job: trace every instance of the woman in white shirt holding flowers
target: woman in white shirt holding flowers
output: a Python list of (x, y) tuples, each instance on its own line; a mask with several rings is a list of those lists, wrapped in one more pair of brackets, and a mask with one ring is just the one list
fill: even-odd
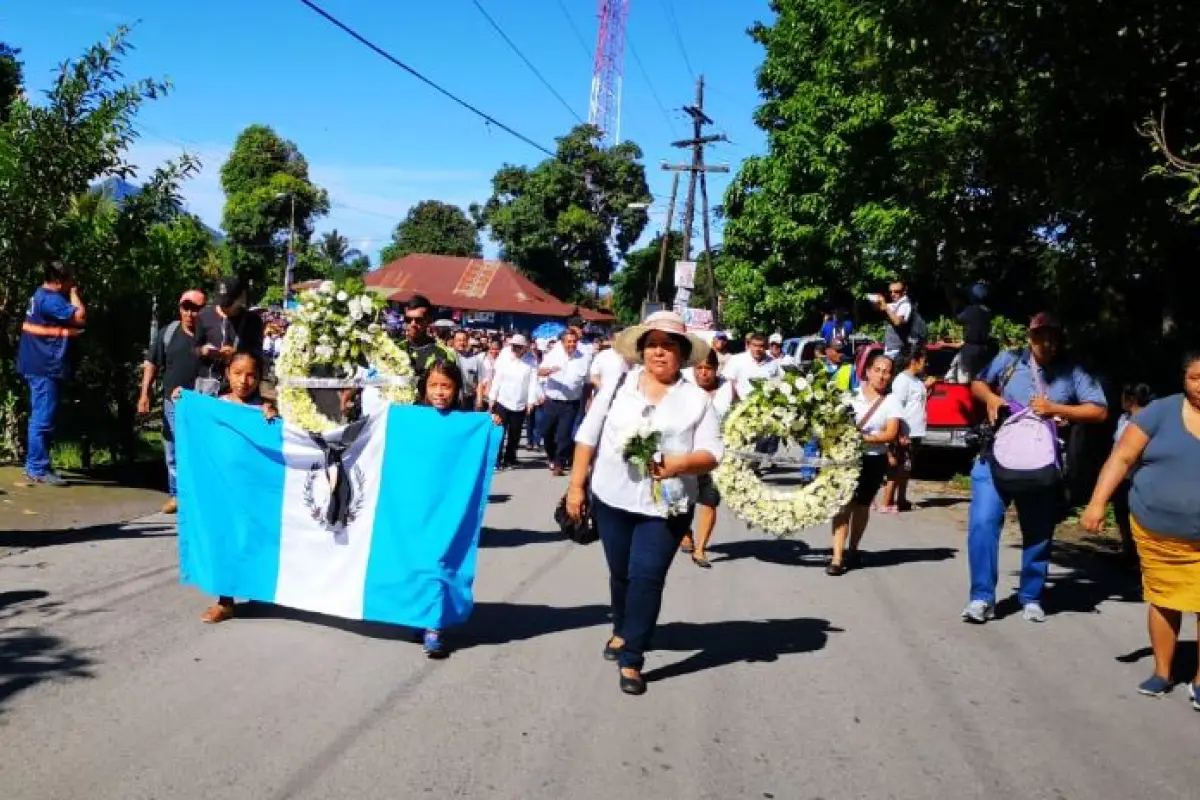
[[(707, 392), (682, 378), (681, 371), (702, 361), (709, 349), (702, 339), (688, 332), (681, 317), (671, 312), (656, 312), (641, 325), (624, 330), (614, 342), (614, 350), (635, 365), (620, 381), (604, 388), (591, 407), (576, 436), (576, 448), (567, 499), (567, 512), (577, 519), (586, 512), (589, 469), (596, 522), (609, 566), (613, 632), (602, 653), (606, 659), (618, 661), (620, 691), (638, 696), (647, 690), (641, 674), (645, 653), (658, 619), (666, 574), (689, 524), (689, 512), (698, 495), (698, 477), (712, 472), (723, 454), (719, 424)], [(645, 471), (625, 458), (626, 443), (638, 430), (657, 432), (659, 454)]]

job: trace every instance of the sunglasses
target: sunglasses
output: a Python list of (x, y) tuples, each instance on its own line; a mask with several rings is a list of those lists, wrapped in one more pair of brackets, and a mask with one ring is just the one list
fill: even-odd
[(198, 312), (202, 310), (202, 306), (191, 303), (182, 303), (179, 308), (183, 311), (194, 312)]
[(423, 324), (427, 322), (427, 317), (423, 316), (414, 317), (406, 316), (405, 319), (405, 323), (411, 325)]

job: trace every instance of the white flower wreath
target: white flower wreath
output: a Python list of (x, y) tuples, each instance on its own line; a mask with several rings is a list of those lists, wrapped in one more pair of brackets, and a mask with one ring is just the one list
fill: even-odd
[(379, 320), (384, 304), (380, 298), (364, 291), (361, 283), (349, 282), (338, 284), (327, 281), (299, 296), (297, 309), (289, 313), (289, 323), (276, 364), (276, 376), (279, 381), (277, 401), (281, 416), (292, 424), (309, 431), (321, 433), (337, 428), (341, 424), (321, 413), (305, 386), (288, 384), (288, 379), (311, 378), (315, 367), (325, 367), (339, 380), (354, 380), (364, 362), (372, 367), (378, 377), (402, 379), (402, 383), (380, 386), (381, 392), (391, 404), (412, 404), (416, 399), (414, 372), (409, 358), (392, 340)]
[[(819, 367), (808, 373), (789, 373), (757, 383), (751, 394), (731, 410), (722, 427), (726, 456), (713, 475), (727, 505), (738, 516), (751, 525), (781, 538), (828, 520), (851, 500), (858, 478), (863, 447), (862, 436), (855, 423), (848, 394), (837, 388), (824, 369)], [(754, 472), (752, 459), (738, 456), (752, 451), (757, 440), (776, 435), (783, 442), (803, 444), (816, 439), (821, 454), (819, 471), (811, 482), (791, 490), (774, 489), (764, 484)]]

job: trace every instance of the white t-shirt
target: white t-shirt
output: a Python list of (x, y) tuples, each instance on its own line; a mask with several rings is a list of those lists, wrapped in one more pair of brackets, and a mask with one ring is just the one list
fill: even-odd
[(899, 373), (894, 379), (892, 384), (891, 395), (902, 410), (902, 418), (905, 432), (909, 437), (917, 438), (925, 436), (927, 428), (927, 413), (926, 409), (927, 391), (924, 382), (906, 370)]
[[(903, 412), (893, 395), (886, 395), (883, 401), (862, 428), (863, 435), (878, 435), (886, 426), (890, 419), (903, 418)], [(861, 386), (853, 396), (852, 403), (856, 424), (862, 425), (862, 421), (868, 412), (876, 402), (867, 398)], [(887, 450), (887, 445), (883, 443), (868, 443), (865, 448), (869, 454), (885, 454)]]
[(736, 394), (739, 398), (746, 398), (753, 390), (752, 379), (768, 379), (778, 376), (782, 371), (782, 365), (777, 361), (766, 357), (762, 362), (756, 362), (748, 350), (730, 357), (721, 375), (733, 383)]
[(631, 367), (614, 349), (609, 348), (596, 355), (592, 360), (589, 372), (590, 377), (593, 382), (599, 379), (599, 389), (602, 390), (614, 384), (616, 380)]
[[(616, 384), (607, 385), (592, 405), (576, 435), (576, 441), (595, 448), (591, 487), (596, 497), (610, 507), (651, 517), (665, 517), (668, 511), (653, 497), (653, 480), (643, 477), (625, 462), (621, 449), (628, 432), (647, 420), (661, 433), (660, 446), (664, 455), (708, 451), (719, 461), (724, 453), (718, 420), (707, 392), (685, 380), (676, 381), (657, 406), (651, 406), (638, 388), (642, 367), (635, 367), (616, 392)], [(681, 480), (688, 497), (694, 502), (698, 495), (697, 476), (683, 476)]]

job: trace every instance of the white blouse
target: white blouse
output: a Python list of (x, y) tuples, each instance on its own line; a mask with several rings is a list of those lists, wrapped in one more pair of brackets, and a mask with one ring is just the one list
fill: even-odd
[[(664, 454), (683, 454), (706, 450), (719, 461), (724, 453), (719, 423), (708, 393), (686, 380), (680, 380), (670, 388), (658, 406), (651, 405), (638, 388), (643, 369), (639, 366), (632, 368), (614, 396), (615, 384), (603, 388), (588, 412), (576, 435), (576, 441), (594, 448), (591, 488), (594, 495), (610, 507), (650, 517), (667, 517), (667, 508), (653, 499), (653, 482), (625, 461), (621, 449), (628, 432), (638, 427), (645, 418), (661, 433), (661, 449)], [(682, 476), (682, 480), (688, 499), (694, 504), (698, 494), (697, 476)]]
[[(861, 386), (853, 396), (852, 403), (856, 424), (862, 426), (863, 435), (877, 435), (881, 433), (891, 419), (903, 419), (903, 409), (896, 400), (895, 395), (885, 395), (883, 401), (863, 426), (863, 420), (867, 413), (874, 405), (875, 401), (867, 398)], [(887, 443), (867, 443), (866, 448), (867, 453), (874, 455), (887, 454)]]

